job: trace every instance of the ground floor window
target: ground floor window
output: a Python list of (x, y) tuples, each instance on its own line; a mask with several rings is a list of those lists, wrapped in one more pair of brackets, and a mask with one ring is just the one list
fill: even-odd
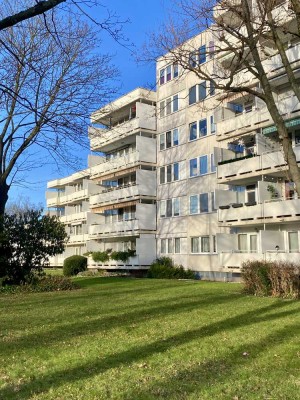
[(191, 240), (191, 253), (210, 253), (210, 237), (208, 236), (201, 236), (199, 237), (192, 237)]
[(298, 252), (299, 250), (299, 245), (298, 232), (296, 231), (294, 232), (288, 232), (288, 244), (289, 252)]
[(181, 251), (181, 238), (170, 238), (166, 239), (161, 239), (160, 244), (161, 242), (161, 254), (179, 254)]

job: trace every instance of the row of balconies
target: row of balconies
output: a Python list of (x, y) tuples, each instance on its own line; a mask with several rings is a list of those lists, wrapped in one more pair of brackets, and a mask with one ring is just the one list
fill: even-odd
[(141, 103), (136, 103), (136, 117), (112, 127), (109, 129), (90, 127), (88, 131), (90, 140), (90, 146), (93, 151), (97, 151), (108, 152), (120, 146), (120, 142), (142, 130), (148, 132), (155, 132), (156, 128), (156, 119), (155, 106)]
[[(250, 158), (240, 160), (237, 158), (231, 160), (227, 160), (226, 164), (218, 165), (217, 170), (217, 179), (218, 183), (225, 183), (236, 184), (244, 181), (251, 180), (256, 176), (267, 175), (282, 176), (286, 175), (287, 166), (282, 151), (274, 151), (248, 157)], [(300, 162), (300, 147), (296, 146), (294, 149), (297, 161)]]
[(233, 206), (220, 206), (224, 209), (218, 209), (218, 220), (221, 225), (230, 226), (239, 226), (263, 224), (269, 224), (287, 222), (299, 221), (300, 213), (300, 199), (292, 199), (288, 200), (282, 199), (274, 199), (258, 204), (255, 202), (243, 204), (233, 204)]
[[(228, 118), (218, 121), (217, 126), (217, 132), (216, 137), (218, 141), (231, 138), (242, 135), (249, 132), (256, 132), (258, 129), (266, 127), (274, 123), (266, 106), (261, 109), (252, 108), (253, 110), (246, 113), (234, 114), (233, 112), (228, 115)], [(293, 118), (295, 118), (300, 115), (300, 103), (296, 96), (288, 96), (290, 97), (281, 98), (277, 105), (280, 112), (286, 120)], [(292, 109), (294, 113), (290, 113)]]
[(47, 191), (46, 194), (47, 207), (51, 207), (60, 206), (68, 204), (76, 203), (83, 200), (88, 199), (89, 193), (88, 189), (84, 189), (71, 193), (73, 194), (66, 195), (65, 192), (56, 191), (54, 192)]

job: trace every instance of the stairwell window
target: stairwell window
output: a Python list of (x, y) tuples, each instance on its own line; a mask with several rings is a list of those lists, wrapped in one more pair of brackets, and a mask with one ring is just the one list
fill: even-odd
[(288, 232), (288, 244), (289, 252), (299, 252), (299, 243), (298, 232), (296, 231), (294, 232)]

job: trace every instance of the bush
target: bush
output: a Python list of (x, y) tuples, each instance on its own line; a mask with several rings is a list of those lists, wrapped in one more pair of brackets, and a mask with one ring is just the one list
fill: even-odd
[(64, 276), (72, 276), (76, 275), (80, 272), (85, 271), (87, 268), (87, 258), (83, 256), (78, 255), (74, 255), (69, 257), (64, 260), (63, 271)]
[(163, 279), (195, 279), (195, 273), (191, 270), (186, 270), (181, 266), (174, 266), (173, 260), (168, 257), (163, 257), (155, 260), (150, 266), (147, 276), (148, 278)]
[(244, 284), (244, 288), (245, 292), (251, 294), (259, 296), (270, 296), (288, 298), (300, 298), (300, 267), (290, 262), (273, 262), (260, 260), (262, 261), (248, 261), (243, 263), (242, 266), (241, 277)]
[(124, 263), (126, 263), (127, 262), (129, 258), (135, 255), (135, 251), (133, 250), (128, 250), (126, 251), (113, 251), (110, 256), (111, 259), (117, 261), (121, 261)]
[(74, 290), (80, 288), (79, 286), (66, 277), (60, 276), (47, 276), (38, 280), (34, 283), (21, 285), (10, 285), (4, 286), (0, 289), (0, 293), (5, 293), (9, 294), (12, 293), (21, 293), (44, 292), (63, 291), (70, 290)]
[(109, 255), (107, 251), (103, 251), (105, 252), (94, 252), (92, 253), (92, 257), (93, 261), (103, 263), (109, 261)]
[(41, 275), (44, 267), (49, 266), (49, 257), (63, 253), (67, 237), (64, 225), (55, 216), (43, 215), (41, 210), (29, 210), (12, 215), (5, 213), (0, 220), (0, 276), (4, 284), (19, 284), (30, 283), (37, 275)]

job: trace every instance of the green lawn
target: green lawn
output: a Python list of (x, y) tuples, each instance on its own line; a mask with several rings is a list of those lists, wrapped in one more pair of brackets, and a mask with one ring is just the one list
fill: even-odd
[(237, 400), (252, 399), (277, 400), (300, 399), (300, 302), (288, 300), (243, 296), (240, 284), (195, 282), (189, 281), (141, 280), (97, 277), (76, 279), (82, 284), (82, 289), (71, 292), (13, 295), (1, 295), (0, 300), (0, 399), (52, 399), (59, 400), (80, 399), (84, 400), (97, 399), (175, 399), (215, 400), (224, 399)]

